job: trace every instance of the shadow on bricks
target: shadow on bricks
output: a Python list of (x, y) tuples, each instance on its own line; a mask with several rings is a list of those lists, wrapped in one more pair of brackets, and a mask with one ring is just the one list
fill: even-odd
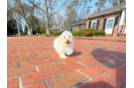
[(76, 52), (74, 49), (73, 53), (68, 57), (73, 57), (83, 54), (80, 52)]
[[(95, 64), (97, 64), (103, 66), (104, 68), (108, 68), (108, 70), (101, 72), (101, 70), (100, 66), (96, 67), (99, 69), (97, 69), (98, 73), (100, 71), (101, 74), (97, 75), (96, 75), (92, 77), (89, 74), (89, 76), (93, 79), (81, 85), (79, 88), (123, 88), (123, 87), (126, 83), (126, 53), (121, 52), (117, 51), (110, 51), (103, 49), (94, 49), (91, 53), (91, 54), (95, 60), (96, 58), (96, 60), (100, 62)], [(90, 71), (91, 73), (92, 74), (97, 74), (94, 72), (96, 72), (94, 68), (92, 68), (92, 70), (90, 69), (88, 69), (92, 71)]]

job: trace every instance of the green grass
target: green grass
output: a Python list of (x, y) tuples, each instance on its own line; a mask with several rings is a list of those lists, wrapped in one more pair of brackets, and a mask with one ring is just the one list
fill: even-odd
[(110, 37), (112, 35), (93, 35), (93, 37)]

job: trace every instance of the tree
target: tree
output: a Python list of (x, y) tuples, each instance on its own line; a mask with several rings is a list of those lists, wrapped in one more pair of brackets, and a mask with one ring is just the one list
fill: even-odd
[(25, 25), (24, 29), (24, 33), (23, 31), (24, 35), (27, 35), (28, 30), (27, 29), (26, 25)]
[(10, 20), (8, 20), (7, 23), (7, 35), (10, 36), (8, 35), (13, 35), (17, 33), (17, 27), (14, 19)]
[[(32, 24), (31, 22), (32, 25), (31, 26), (33, 30), (33, 34), (40, 33), (42, 32), (40, 32), (39, 19), (37, 17), (33, 16), (32, 19)], [(30, 20), (30, 15), (29, 18)]]
[(98, 11), (96, 8), (91, 15), (93, 15), (97, 13)]
[(93, 6), (90, 6), (90, 4), (91, 0), (72, 0), (72, 2), (71, 3), (67, 5), (66, 9), (65, 18), (66, 18), (64, 23), (66, 24), (71, 23), (80, 19), (82, 19), (90, 15), (89, 14), (90, 8)]
[(8, 20), (12, 20), (13, 23), (14, 21), (14, 23), (17, 27), (18, 34), (20, 37), (20, 30), (19, 25), (22, 25), (20, 24), (19, 23), (20, 19), (18, 18), (20, 17), (18, 13), (15, 11), (14, 12), (12, 5), (11, 7), (11, 2), (13, 1), (9, 0), (11, 1), (7, 1), (7, 14)]
[[(35, 4), (35, 6), (28, 6), (26, 3), (19, 0), (15, 0), (16, 2), (16, 6), (17, 4), (18, 8), (14, 8), (14, 10), (18, 12), (20, 15), (21, 13), (21, 15), (24, 19), (28, 30), (28, 34), (31, 35), (32, 35), (32, 18), (34, 14), (34, 9), (36, 5), (39, 5), (39, 3)], [(30, 20), (29, 18), (30, 21), (28, 23), (27, 16), (29, 12), (30, 16)], [(34, 4), (34, 0), (32, 0), (33, 2)]]
[[(60, 12), (62, 10), (65, 8), (66, 5), (69, 2), (69, 0), (67, 1), (67, 0), (44, 0), (44, 2), (43, 2), (40, 0), (40, 2), (44, 6), (44, 8), (40, 8), (45, 13), (45, 19), (46, 21), (45, 21), (45, 24), (46, 24), (46, 32), (49, 35), (50, 33), (49, 34), (50, 20), (51, 20), (52, 16)], [(30, 1), (34, 5), (34, 3), (32, 1)], [(71, 0), (70, 1), (71, 1)], [(39, 8), (39, 7), (38, 8)]]
[(50, 24), (51, 27), (56, 26), (60, 26), (64, 24), (64, 19), (61, 13), (57, 13), (59, 14), (56, 14), (51, 17)]
[(106, 0), (97, 0), (99, 1), (95, 3), (95, 5), (97, 8), (98, 12), (100, 12), (104, 7), (105, 9), (105, 6)]
[(110, 3), (114, 6), (115, 6), (124, 2), (126, 1), (124, 0), (109, 0)]

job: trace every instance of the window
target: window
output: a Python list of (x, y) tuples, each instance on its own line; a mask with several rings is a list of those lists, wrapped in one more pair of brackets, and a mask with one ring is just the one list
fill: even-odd
[(109, 29), (113, 27), (113, 23), (114, 19), (110, 19), (109, 21), (108, 19), (107, 29)]
[(70, 26), (69, 31), (72, 31), (72, 28)]
[(64, 30), (63, 26), (61, 30), (64, 31)]
[(78, 25), (78, 30), (82, 29), (81, 28), (81, 25)]
[(92, 21), (91, 28), (92, 28), (96, 29), (97, 23), (97, 21)]

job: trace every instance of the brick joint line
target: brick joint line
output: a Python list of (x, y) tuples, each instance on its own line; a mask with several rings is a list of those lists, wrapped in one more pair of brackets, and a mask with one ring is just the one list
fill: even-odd
[(78, 70), (76, 70), (85, 76), (89, 78), (92, 78), (82, 72)]
[(35, 65), (36, 70), (39, 72), (39, 70), (37, 66)]
[(54, 67), (62, 76), (64, 74), (62, 73), (55, 67)]
[(18, 68), (20, 68), (20, 62), (18, 62)]
[(61, 63), (65, 64), (67, 63), (62, 62), (64, 61), (59, 60)]
[(86, 67), (87, 67), (87, 66), (77, 61), (76, 60), (77, 63), (82, 65)]
[(48, 62), (49, 62), (45, 57), (44, 59)]
[(19, 78), (19, 88), (22, 88), (22, 80), (20, 75)]
[(44, 81), (47, 87), (47, 88), (51, 88), (51, 87), (46, 79), (45, 81)]
[(29, 57), (30, 61), (32, 61), (31, 57)]

